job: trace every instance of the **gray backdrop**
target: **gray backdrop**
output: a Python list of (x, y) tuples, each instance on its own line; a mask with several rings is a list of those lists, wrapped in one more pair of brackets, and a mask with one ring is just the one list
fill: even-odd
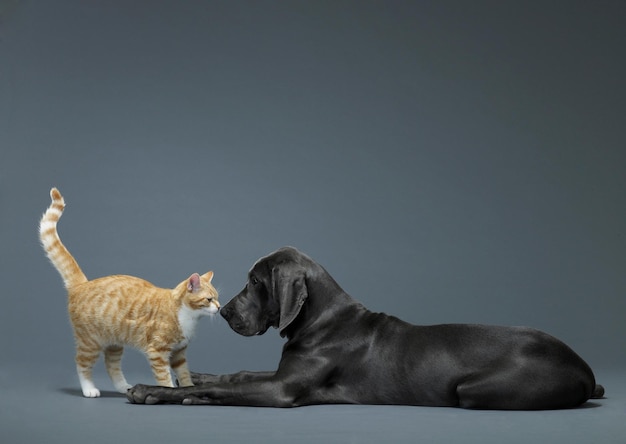
[[(379, 2), (363, 1), (14, 1), (0, 0), (0, 279), (2, 283), (0, 383), (11, 403), (49, 393), (49, 403), (39, 413), (51, 422), (45, 427), (25, 427), (18, 410), (2, 401), (7, 435), (31, 443), (52, 426), (62, 407), (110, 405), (110, 412), (164, 412), (127, 406), (121, 398), (81, 400), (74, 371), (72, 341), (61, 280), (38, 246), (37, 222), (49, 203), (49, 187), (58, 186), (69, 204), (58, 230), (89, 278), (118, 273), (137, 275), (167, 288), (195, 272), (213, 271), (223, 304), (239, 291), (254, 260), (284, 245), (294, 245), (321, 263), (349, 293), (373, 310), (391, 313), (414, 323), (468, 322), (535, 326), (563, 339), (585, 358), (600, 376), (625, 369), (626, 213), (625, 185), (626, 67), (626, 3), (619, 1), (399, 1)], [(187, 355), (193, 370), (217, 373), (275, 369), (283, 342), (273, 330), (258, 338), (240, 338), (218, 317), (203, 320)], [(123, 362), (131, 382), (151, 382), (148, 365), (140, 354), (130, 351)], [(96, 370), (102, 390), (111, 390), (101, 363)], [(344, 435), (354, 441), (376, 435)], [(180, 407), (167, 415), (187, 415)], [(211, 416), (196, 409), (198, 419)], [(310, 409), (323, 417), (329, 411)]]

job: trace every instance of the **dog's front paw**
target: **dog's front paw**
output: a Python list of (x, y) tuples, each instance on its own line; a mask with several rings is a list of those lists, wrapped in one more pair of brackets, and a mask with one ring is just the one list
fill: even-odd
[(128, 401), (134, 404), (141, 404), (152, 405), (161, 402), (156, 392), (164, 388), (158, 387), (140, 384), (139, 384), (132, 387), (126, 392)]
[(191, 380), (194, 385), (199, 385), (212, 383), (216, 383), (218, 379), (219, 378), (215, 375), (209, 374), (204, 374), (192, 372), (190, 373), (191, 377)]

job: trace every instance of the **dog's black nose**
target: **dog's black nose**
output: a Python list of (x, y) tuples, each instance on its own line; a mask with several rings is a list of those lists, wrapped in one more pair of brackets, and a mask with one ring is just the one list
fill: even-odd
[(221, 316), (228, 321), (230, 318), (232, 314), (232, 308), (227, 305), (227, 306), (222, 307), (220, 311)]

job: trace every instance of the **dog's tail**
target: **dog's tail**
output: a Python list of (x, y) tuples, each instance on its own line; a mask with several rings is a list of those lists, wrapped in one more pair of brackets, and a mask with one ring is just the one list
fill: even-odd
[(599, 384), (596, 384), (591, 396), (591, 399), (599, 399), (604, 397), (605, 390), (603, 386)]

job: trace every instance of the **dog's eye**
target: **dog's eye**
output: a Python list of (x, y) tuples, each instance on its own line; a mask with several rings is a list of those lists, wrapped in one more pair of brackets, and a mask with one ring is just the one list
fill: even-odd
[(253, 285), (257, 285), (259, 282), (257, 278), (253, 276), (251, 276), (250, 279), (251, 284)]

